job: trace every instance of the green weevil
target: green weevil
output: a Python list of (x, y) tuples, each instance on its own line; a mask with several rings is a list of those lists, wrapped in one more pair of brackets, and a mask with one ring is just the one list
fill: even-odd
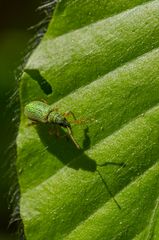
[[(71, 126), (70, 124), (64, 116), (58, 112), (56, 108), (53, 107), (53, 106), (41, 101), (32, 101), (25, 106), (24, 111), (25, 116), (33, 122), (38, 123), (42, 123), (46, 124), (48, 123), (60, 126), (67, 129), (67, 131), (70, 137), (78, 149), (80, 149), (80, 147), (79, 145), (74, 138), (72, 132)], [(72, 112), (70, 112), (73, 116), (74, 116)]]
[[(67, 129), (69, 135), (72, 140), (78, 149), (80, 149), (80, 147), (79, 145), (74, 138), (72, 134), (71, 126), (70, 124), (65, 117), (65, 115), (68, 115), (68, 113), (63, 115), (58, 112), (56, 108), (51, 105), (49, 105), (45, 102), (41, 101), (32, 101), (26, 105), (24, 109), (24, 113), (27, 118), (33, 122), (38, 123), (42, 123), (46, 124), (48, 123), (60, 126)], [(120, 210), (121, 208), (120, 206), (109, 189), (99, 170), (97, 168), (96, 170), (100, 176), (109, 193), (118, 207)], [(125, 165), (122, 163), (111, 163), (109, 164), (123, 166)], [(97, 166), (101, 167), (105, 166), (110, 163), (105, 163)], [(74, 114), (72, 112), (68, 112), (73, 115), (74, 119), (75, 118)], [(79, 121), (78, 121), (79, 123), (81, 122)]]

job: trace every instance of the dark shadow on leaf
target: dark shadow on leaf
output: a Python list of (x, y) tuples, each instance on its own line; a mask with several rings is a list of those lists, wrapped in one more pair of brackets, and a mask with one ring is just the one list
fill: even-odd
[(84, 144), (82, 145), (86, 146), (82, 149), (77, 149), (76, 147), (64, 130), (61, 128), (59, 129), (60, 133), (60, 137), (56, 137), (55, 134), (49, 134), (50, 128), (51, 127), (52, 131), (54, 131), (54, 126), (51, 126), (49, 124), (38, 124), (36, 127), (40, 138), (45, 147), (47, 147), (48, 151), (58, 158), (62, 163), (67, 165), (72, 168), (76, 169), (76, 170), (80, 168), (84, 170), (91, 171), (93, 172), (96, 171), (97, 165), (95, 161), (95, 160), (89, 158), (84, 152), (84, 151), (90, 147), (90, 139), (88, 135), (88, 126), (84, 132)]
[(40, 70), (32, 69), (25, 69), (25, 72), (30, 75), (33, 80), (37, 81), (40, 87), (46, 95), (48, 95), (52, 93), (52, 86), (46, 81), (47, 80), (43, 78), (39, 71)]
[(108, 162), (106, 162), (102, 164), (97, 164), (96, 161), (88, 157), (85, 153), (86, 150), (89, 149), (91, 143), (90, 138), (88, 134), (89, 130), (88, 126), (84, 129), (84, 133), (83, 148), (78, 150), (69, 137), (66, 133), (62, 128), (59, 128), (60, 134), (59, 138), (54, 135), (56, 134), (49, 134), (50, 130), (51, 127), (54, 132), (54, 126), (49, 124), (38, 124), (36, 127), (40, 138), (45, 147), (47, 147), (48, 151), (58, 158), (63, 164), (67, 164), (68, 166), (73, 168), (77, 170), (78, 169), (83, 169), (83, 170), (95, 172), (97, 169), (97, 167), (103, 167), (108, 165), (121, 166), (119, 167), (124, 166), (124, 163)]
[(88, 132), (89, 134), (89, 127), (87, 126), (84, 130), (84, 134), (83, 147), (84, 150), (90, 149), (89, 148), (91, 144), (90, 138)]
[[(59, 129), (60, 133), (61, 136), (57, 138), (54, 134), (49, 135), (50, 128), (50, 124), (38, 124), (36, 127), (40, 138), (45, 147), (47, 147), (48, 151), (58, 158), (61, 162), (69, 167), (77, 170), (80, 169), (93, 172), (98, 172), (99, 175), (107, 190), (120, 210), (121, 207), (117, 202), (110, 190), (106, 182), (101, 174), (99, 170), (100, 167), (111, 165), (115, 166), (124, 167), (124, 163), (108, 162), (106, 162), (102, 164), (97, 164), (96, 161), (90, 158), (85, 154), (85, 150), (89, 149), (91, 143), (89, 135), (89, 130), (88, 125), (84, 130), (84, 131), (83, 149), (77, 149), (76, 147), (68, 136), (68, 134), (66, 138), (66, 132), (61, 128)], [(54, 130), (54, 128), (52, 125), (52, 130)]]

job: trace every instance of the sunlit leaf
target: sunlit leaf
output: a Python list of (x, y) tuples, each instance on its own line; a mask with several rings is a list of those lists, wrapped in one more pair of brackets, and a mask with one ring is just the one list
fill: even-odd
[[(127, 240), (131, 239), (138, 240), (159, 239), (159, 214), (158, 205), (159, 181), (159, 79), (159, 1), (127, 1), (121, 0), (118, 7), (116, 1), (85, 1), (63, 0), (57, 4), (53, 19), (43, 40), (33, 53), (26, 65), (20, 86), (21, 98), (21, 123), (17, 140), (18, 150), (17, 168), (19, 173), (19, 180), (21, 192), (21, 215), (27, 240), (50, 240), (54, 239), (85, 240), (94, 239), (99, 240), (114, 239)], [(49, 133), (49, 127), (44, 125), (29, 126), (23, 111), (26, 104), (33, 100), (41, 100), (44, 99), (57, 108), (59, 112), (64, 113), (71, 110), (81, 124), (77, 124), (69, 117), (75, 138), (81, 147), (81, 151), (77, 149), (72, 142), (64, 137), (57, 138)], [(61, 136), (66, 133), (61, 129)]]

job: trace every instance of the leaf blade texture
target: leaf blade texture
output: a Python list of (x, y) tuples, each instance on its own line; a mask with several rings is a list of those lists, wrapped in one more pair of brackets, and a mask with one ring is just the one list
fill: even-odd
[[(34, 51), (26, 65), (20, 88), (21, 96), (21, 122), (17, 141), (18, 149), (17, 168), (19, 172), (19, 180), (21, 192), (20, 208), (27, 240), (60, 239), (66, 239), (70, 240), (79, 239), (157, 239), (158, 234), (158, 221), (159, 149), (159, 49), (159, 1), (131, 1), (131, 4), (123, 0), (121, 5), (117, 7), (115, 1), (99, 1), (89, 1), (83, 6), (81, 1), (62, 1), (58, 3), (47, 32), (39, 46)], [(28, 127), (28, 122), (23, 113), (24, 106), (30, 101), (44, 98), (62, 113), (71, 110), (83, 124), (72, 123), (74, 135), (81, 147), (81, 150), (77, 150), (71, 141), (67, 141), (63, 138), (57, 140), (55, 136), (49, 135), (47, 126)], [(51, 90), (47, 95), (44, 87), (47, 82)], [(112, 197), (114, 196), (121, 208), (116, 205)], [(83, 19), (80, 23), (78, 13)], [(77, 14), (73, 14), (76, 8)], [(101, 180), (102, 176), (106, 184)], [(73, 16), (74, 21), (70, 22)]]

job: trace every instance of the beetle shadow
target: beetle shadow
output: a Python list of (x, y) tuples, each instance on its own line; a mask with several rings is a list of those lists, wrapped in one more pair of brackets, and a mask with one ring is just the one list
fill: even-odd
[(91, 143), (91, 141), (89, 135), (89, 129), (88, 125), (84, 130), (84, 133), (83, 148), (79, 149), (72, 143), (71, 139), (64, 137), (65, 133), (63, 129), (61, 127), (60, 132), (62, 137), (61, 138), (57, 138), (54, 136), (49, 134), (49, 123), (48, 125), (44, 124), (44, 125), (40, 124), (36, 126), (39, 136), (42, 142), (47, 148), (48, 151), (59, 159), (66, 165), (69, 167), (77, 170), (82, 169), (87, 171), (96, 172), (98, 173), (105, 187), (110, 195), (113, 199), (119, 209), (121, 209), (120, 205), (119, 205), (110, 189), (106, 181), (101, 174), (99, 170), (99, 167), (103, 167), (108, 165), (124, 167), (125, 165), (122, 163), (110, 162), (106, 162), (102, 164), (97, 164), (95, 160), (92, 159), (84, 153), (90, 147)]
[(90, 148), (91, 144), (91, 141), (89, 135), (89, 129), (88, 125), (84, 130), (84, 136), (83, 145), (81, 149), (77, 149), (77, 148), (73, 143), (69, 136), (66, 137), (66, 132), (61, 128), (59, 128), (60, 134), (59, 138), (54, 135), (56, 134), (49, 134), (50, 126), (51, 128), (50, 124), (38, 124), (36, 127), (40, 138), (42, 142), (47, 149), (50, 153), (58, 158), (63, 164), (68, 166), (77, 170), (81, 168), (82, 169), (88, 171), (94, 172), (97, 171), (97, 167), (101, 167), (109, 165), (120, 166), (124, 166), (124, 164), (122, 163), (110, 162), (106, 162), (102, 164), (97, 164), (95, 160), (91, 159), (90, 157), (85, 154), (85, 151)]
[(49, 134), (50, 130), (50, 127), (54, 132), (54, 126), (50, 126), (51, 125), (49, 124), (38, 124), (36, 127), (39, 136), (42, 142), (47, 149), (51, 154), (55, 156), (65, 165), (67, 165), (72, 168), (77, 169), (81, 168), (81, 169), (94, 172), (95, 171), (96, 171), (97, 166), (96, 161), (88, 157), (84, 152), (85, 151), (89, 148), (91, 143), (89, 135), (89, 129), (87, 126), (84, 130), (84, 134), (83, 147), (79, 150), (74, 144), (70, 138), (62, 128), (59, 128), (60, 137), (56, 137), (55, 134)]

